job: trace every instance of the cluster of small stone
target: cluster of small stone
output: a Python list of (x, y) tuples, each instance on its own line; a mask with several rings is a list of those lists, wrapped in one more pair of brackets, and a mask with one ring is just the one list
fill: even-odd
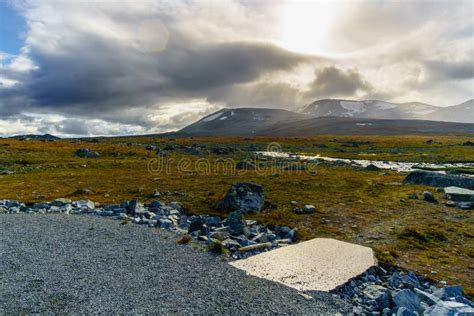
[(380, 267), (373, 267), (359, 277), (354, 279), (335, 290), (334, 293), (353, 304), (353, 315), (379, 315), (386, 316), (391, 315), (404, 316), (427, 315), (474, 315), (474, 303), (466, 298), (464, 294), (462, 286), (446, 286), (445, 282), (439, 282), (443, 287), (438, 288), (432, 283), (426, 280), (412, 272), (405, 272), (395, 268), (390, 268), (388, 271)]
[(160, 228), (191, 236), (194, 240), (205, 244), (218, 243), (228, 250), (234, 259), (244, 258), (270, 249), (287, 245), (293, 242), (297, 231), (285, 226), (277, 226), (272, 229), (259, 224), (252, 220), (244, 220), (242, 212), (238, 211), (231, 212), (226, 219), (222, 219), (218, 216), (204, 215), (184, 215), (182, 204), (178, 202), (164, 203), (157, 200), (147, 204), (142, 204), (137, 200), (125, 201), (119, 204), (101, 206), (89, 200), (72, 201), (67, 199), (57, 199), (51, 202), (41, 202), (28, 206), (15, 200), (0, 200), (0, 213), (31, 213), (39, 214), (54, 213), (77, 214), (89, 214), (99, 216), (109, 216), (127, 223), (131, 223)]

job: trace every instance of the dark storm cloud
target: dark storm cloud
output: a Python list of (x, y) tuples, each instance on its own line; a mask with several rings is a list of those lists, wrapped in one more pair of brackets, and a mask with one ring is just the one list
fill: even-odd
[[(48, 54), (42, 51), (32, 52), (32, 56), (39, 67), (14, 90), (7, 93), (11, 95), (10, 101), (15, 95), (28, 96), (32, 108), (46, 109), (61, 113), (70, 113), (78, 115), (87, 115), (91, 114), (109, 117), (113, 114), (120, 118), (120, 111), (132, 107), (148, 107), (168, 98), (207, 97), (210, 90), (217, 91), (238, 83), (252, 82), (262, 75), (275, 71), (288, 70), (297, 65), (308, 60), (306, 56), (289, 52), (270, 44), (243, 42), (216, 44), (198, 47), (190, 40), (175, 43), (171, 42), (165, 51), (151, 55), (129, 49), (124, 49), (89, 40), (84, 42), (83, 47), (74, 54), (64, 54), (59, 57), (54, 54)], [(20, 111), (26, 103), (9, 102)], [(126, 115), (124, 119), (133, 119), (133, 116)], [(144, 116), (137, 113), (137, 119)]]
[(310, 59), (306, 56), (289, 52), (270, 44), (237, 42), (214, 45), (197, 49), (191, 49), (180, 51), (178, 55), (168, 54), (164, 56), (159, 65), (160, 72), (168, 78), (172, 80), (176, 87), (186, 90), (197, 90), (208, 89), (238, 83), (250, 82), (256, 79), (262, 74), (272, 71), (279, 70), (289, 70), (298, 64)]
[(321, 98), (330, 97), (341, 97), (354, 95), (357, 91), (370, 92), (372, 89), (370, 83), (366, 81), (358, 71), (354, 70), (343, 70), (333, 66), (329, 66), (315, 72), (315, 80), (309, 85), (310, 90), (306, 93), (310, 96)]

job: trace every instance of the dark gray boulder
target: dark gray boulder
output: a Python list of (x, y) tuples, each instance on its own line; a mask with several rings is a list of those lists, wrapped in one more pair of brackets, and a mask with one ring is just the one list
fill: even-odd
[(244, 182), (235, 184), (231, 187), (223, 199), (216, 206), (217, 211), (240, 211), (244, 213), (256, 213), (260, 212), (263, 208), (264, 204), (264, 187), (260, 185), (253, 183), (247, 183)]
[(188, 233), (192, 233), (196, 231), (200, 231), (203, 227), (204, 226), (204, 222), (202, 218), (198, 217), (191, 222), (191, 223), (188, 229)]
[(420, 300), (414, 291), (408, 289), (404, 289), (397, 292), (392, 296), (393, 305), (400, 308), (404, 307), (411, 311), (416, 311), (421, 312), (422, 310), (421, 304)]
[(433, 295), (443, 300), (445, 300), (451, 298), (460, 297), (464, 296), (463, 287), (458, 285), (459, 286), (449, 286), (435, 290), (433, 293)]
[(470, 178), (457, 175), (439, 173), (439, 172), (417, 170), (412, 172), (404, 179), (403, 184), (412, 184), (425, 185), (439, 187), (444, 187), (455, 186), (470, 189), (474, 189), (474, 178)]
[(365, 169), (365, 170), (372, 171), (380, 171), (380, 168), (374, 165), (374, 164), (370, 164), (366, 166)]
[(228, 229), (231, 235), (236, 236), (243, 235), (247, 236), (251, 233), (250, 232), (244, 219), (243, 220), (242, 212), (240, 211), (233, 211), (235, 212), (231, 212), (226, 220), (226, 224), (230, 228)]
[(80, 148), (82, 149), (78, 149), (75, 153), (76, 156), (82, 158), (100, 158), (100, 154), (98, 152), (90, 150), (91, 149), (85, 148)]
[(438, 204), (438, 202), (432, 193), (428, 191), (424, 191), (422, 195), (424, 200), (431, 203)]

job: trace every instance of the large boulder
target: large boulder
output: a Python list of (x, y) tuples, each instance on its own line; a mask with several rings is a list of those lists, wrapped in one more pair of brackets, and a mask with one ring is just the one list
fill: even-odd
[(85, 148), (80, 148), (82, 149), (78, 149), (75, 153), (76, 156), (82, 158), (100, 158), (100, 154), (98, 152), (90, 150), (91, 149)]
[(233, 185), (229, 190), (223, 199), (216, 205), (216, 209), (220, 211), (240, 211), (244, 213), (260, 212), (263, 208), (264, 204), (264, 187), (260, 185), (253, 183), (246, 183), (244, 182)]
[(439, 187), (445, 187), (454, 186), (469, 189), (474, 189), (474, 178), (470, 178), (462, 176), (429, 171), (416, 170), (412, 172), (404, 179), (403, 184), (415, 184), (432, 186)]

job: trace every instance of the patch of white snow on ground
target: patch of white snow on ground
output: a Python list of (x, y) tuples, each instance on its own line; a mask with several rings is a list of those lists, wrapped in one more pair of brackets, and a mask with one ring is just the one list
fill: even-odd
[(224, 116), (219, 119), (220, 120), (224, 120), (228, 118), (227, 116)]

